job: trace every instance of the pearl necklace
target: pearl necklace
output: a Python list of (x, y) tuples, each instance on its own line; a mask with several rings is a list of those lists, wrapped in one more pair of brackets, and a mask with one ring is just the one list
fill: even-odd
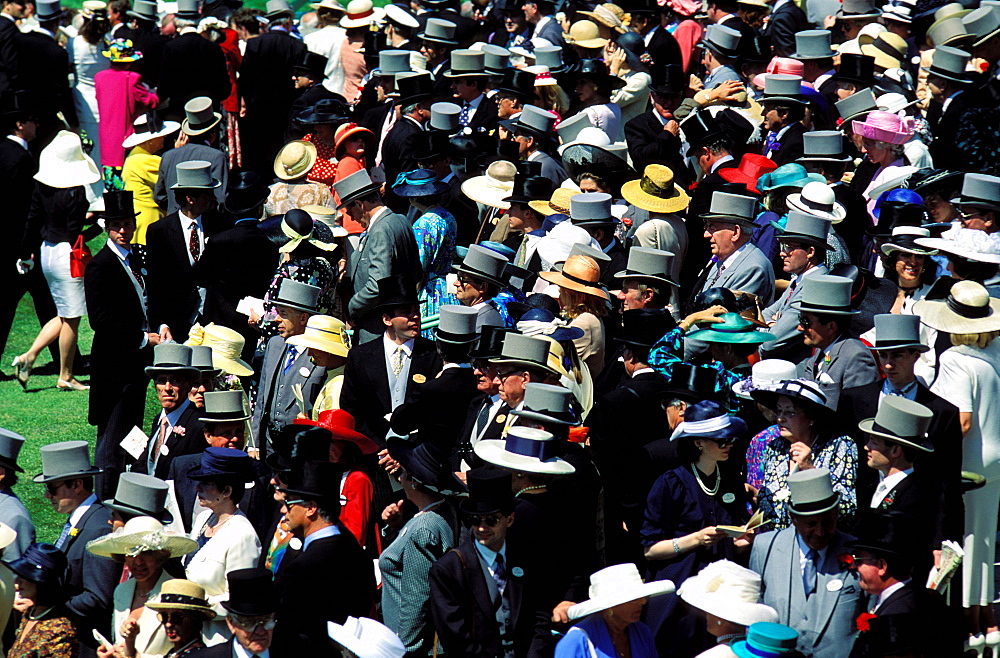
[[(710, 489), (705, 485), (696, 466), (692, 464), (691, 469), (701, 489), (706, 495), (713, 496), (718, 492), (721, 482), (721, 475), (722, 474), (717, 475), (714, 487)], [(716, 473), (718, 474), (718, 468), (716, 468)]]
[(514, 496), (518, 497), (525, 492), (539, 490), (543, 490), (547, 488), (547, 485), (534, 485), (536, 486), (531, 486), (523, 488), (517, 491)]

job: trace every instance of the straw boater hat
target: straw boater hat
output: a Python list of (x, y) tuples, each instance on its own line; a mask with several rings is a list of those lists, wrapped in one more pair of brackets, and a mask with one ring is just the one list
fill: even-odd
[(875, 417), (860, 421), (858, 426), (863, 432), (887, 439), (894, 443), (905, 445), (927, 453), (933, 452), (934, 448), (928, 438), (928, 429), (933, 417), (932, 411), (920, 403), (898, 396), (885, 396), (880, 403)]
[(899, 68), (905, 58), (907, 49), (907, 43), (903, 38), (892, 32), (885, 31), (878, 34), (871, 44), (861, 46), (862, 54), (872, 56), (875, 60), (875, 65), (884, 69)]
[(590, 578), (589, 599), (570, 607), (567, 614), (572, 621), (631, 601), (673, 593), (676, 587), (671, 580), (659, 580), (648, 583), (644, 583), (634, 562), (607, 567), (592, 574)]
[(920, 317), (916, 315), (885, 313), (874, 315), (875, 340), (872, 348), (873, 350), (912, 349), (921, 352), (928, 352), (931, 348), (921, 342), (920, 333)]
[(973, 281), (959, 281), (953, 285), (947, 298), (941, 301), (919, 300), (914, 306), (914, 314), (919, 316), (923, 324), (938, 330), (953, 334), (968, 334), (992, 332), (1000, 330), (1000, 300), (991, 297), (983, 285)]
[(183, 535), (167, 532), (161, 522), (149, 516), (138, 516), (130, 520), (110, 534), (88, 542), (86, 547), (89, 552), (95, 555), (112, 558), (133, 557), (145, 552), (153, 552), (168, 551), (171, 558), (177, 558), (197, 550), (198, 546), (197, 542)]
[(608, 293), (600, 286), (600, 268), (594, 260), (585, 256), (577, 255), (568, 257), (561, 271), (555, 271), (543, 272), (538, 275), (543, 279), (566, 289), (608, 300)]
[(33, 179), (47, 186), (62, 189), (93, 184), (101, 178), (101, 173), (91, 158), (84, 153), (80, 137), (75, 133), (65, 130), (60, 130), (48, 145), (40, 153), (38, 170)]
[[(570, 464), (555, 454), (557, 443), (552, 434), (546, 431), (529, 427), (511, 426), (504, 440), (480, 440), (474, 447), (475, 454), (488, 463), (515, 471), (544, 475), (568, 475), (575, 472), (575, 468)], [(548, 341), (540, 341), (547, 345)]]
[(147, 141), (168, 135), (179, 130), (180, 124), (173, 121), (161, 121), (155, 112), (149, 112), (136, 118), (133, 124), (133, 133), (124, 139), (122, 145), (127, 150)]
[(350, 339), (347, 332), (347, 327), (344, 322), (331, 316), (323, 315), (313, 315), (308, 320), (303, 334), (287, 339), (286, 344), (317, 349), (335, 356), (346, 357), (350, 349)]
[(184, 105), (185, 119), (181, 125), (181, 130), (186, 134), (192, 136), (203, 134), (218, 125), (222, 118), (221, 114), (213, 111), (213, 104), (211, 98), (202, 96), (191, 99)]
[(777, 622), (778, 613), (771, 607), (761, 603), (762, 587), (761, 575), (726, 559), (708, 564), (697, 575), (687, 578), (677, 591), (678, 596), (691, 606), (724, 620), (746, 627), (758, 622)]
[(382, 20), (385, 15), (385, 11), (383, 8), (374, 6), (372, 0), (352, 0), (347, 4), (345, 15), (341, 17), (339, 24), (342, 28), (348, 29), (352, 28), (365, 27)]
[(159, 596), (154, 600), (147, 603), (147, 607), (156, 611), (182, 610), (202, 613), (206, 620), (214, 619), (216, 614), (212, 609), (208, 601), (204, 588), (200, 585), (192, 581), (183, 579), (172, 579), (164, 582), (161, 587)]
[(406, 654), (406, 647), (395, 633), (386, 626), (373, 619), (362, 617), (348, 617), (341, 625), (331, 621), (327, 621), (327, 630), (329, 638), (358, 658), (403, 658)]
[(622, 186), (621, 192), (624, 199), (634, 206), (651, 212), (666, 213), (676, 213), (686, 208), (691, 200), (688, 194), (676, 183), (674, 175), (670, 168), (659, 164), (651, 164), (646, 166), (641, 179), (628, 182)]
[(571, 198), (581, 192), (563, 187), (558, 187), (552, 193), (551, 198), (547, 201), (537, 200), (529, 201), (528, 205), (538, 213), (547, 216), (558, 214), (569, 215), (571, 210)]
[(752, 400), (751, 392), (758, 390), (768, 390), (779, 387), (784, 381), (795, 379), (797, 372), (795, 364), (789, 361), (778, 359), (765, 359), (753, 364), (750, 377), (732, 385), (732, 390), (736, 396), (746, 400)]
[(563, 37), (566, 43), (578, 46), (582, 48), (589, 49), (603, 48), (608, 44), (609, 40), (600, 36), (600, 30), (597, 24), (590, 20), (580, 20), (572, 23), (568, 33), (564, 33)]
[(301, 140), (295, 140), (283, 146), (274, 159), (273, 169), (275, 174), (280, 180), (287, 181), (297, 179), (309, 173), (315, 164), (317, 157), (317, 149), (312, 142)]
[(492, 207), (506, 210), (510, 208), (510, 203), (502, 200), (509, 196), (513, 188), (517, 169), (513, 163), (503, 160), (498, 160), (489, 165), (483, 175), (470, 178), (461, 184), (462, 193), (474, 201)]

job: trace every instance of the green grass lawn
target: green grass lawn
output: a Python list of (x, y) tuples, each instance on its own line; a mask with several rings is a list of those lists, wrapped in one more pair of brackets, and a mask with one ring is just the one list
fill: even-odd
[[(40, 447), (52, 443), (70, 440), (87, 440), (93, 447), (96, 429), (87, 423), (89, 392), (62, 391), (56, 388), (57, 374), (52, 365), (49, 352), (44, 350), (36, 362), (35, 371), (42, 370), (42, 374), (32, 374), (25, 393), (13, 376), (12, 360), (30, 347), (39, 329), (30, 297), (26, 296), (19, 305), (9, 340), (0, 363), (0, 426), (24, 435), (27, 440), (20, 454), (19, 464), (25, 470), (15, 491), (28, 508), (35, 523), (39, 541), (55, 541), (65, 521), (65, 516), (56, 514), (44, 497), (44, 486), (30, 481), (32, 477), (41, 472)], [(88, 355), (93, 334), (85, 318), (81, 323), (79, 346), (81, 354)], [(147, 399), (146, 428), (156, 411), (154, 394), (150, 391)], [(106, 242), (103, 234), (90, 243), (91, 249), (95, 251)], [(81, 381), (86, 382), (88, 377), (81, 377)]]

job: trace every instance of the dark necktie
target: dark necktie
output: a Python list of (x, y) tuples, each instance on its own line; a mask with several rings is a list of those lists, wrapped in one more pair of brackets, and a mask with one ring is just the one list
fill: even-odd
[(470, 102), (464, 102), (459, 115), (459, 121), (460, 125), (464, 127), (469, 125), (471, 106)]
[(807, 597), (816, 591), (817, 583), (817, 568), (816, 563), (819, 556), (817, 549), (810, 549), (808, 553), (805, 565), (803, 571), (803, 584), (805, 593)]
[(283, 373), (287, 373), (291, 368), (295, 361), (297, 356), (297, 350), (295, 346), (289, 346), (286, 362), (283, 369)]
[(506, 569), (503, 555), (498, 553), (494, 565), (493, 577), (500, 595), (501, 597), (503, 594), (507, 583), (506, 574)]
[(125, 259), (126, 266), (128, 266), (140, 287), (143, 291), (145, 288), (144, 280), (141, 272), (139, 269), (135, 268), (131, 256), (130, 256)]
[(197, 230), (197, 222), (192, 221), (190, 225), (190, 231), (189, 250), (194, 262), (197, 262), (200, 256), (201, 248)]
[(491, 409), (492, 409), (492, 401), (488, 398), (484, 403), (482, 408), (477, 417), (474, 436), (477, 437), (483, 432), (488, 423)]

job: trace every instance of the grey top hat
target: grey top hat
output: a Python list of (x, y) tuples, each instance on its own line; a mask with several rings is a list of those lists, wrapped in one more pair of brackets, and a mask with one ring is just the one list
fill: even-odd
[(788, 476), (787, 483), (790, 494), (790, 502), (789, 507), (792, 513), (801, 516), (817, 515), (833, 509), (839, 504), (839, 494), (833, 490), (830, 472), (827, 468), (815, 468), (799, 471)]
[(487, 44), (482, 47), (482, 51), (485, 55), (484, 62), (484, 68), (493, 75), (502, 75), (508, 66), (509, 63), (510, 51), (500, 46), (493, 44)]
[(478, 316), (478, 310), (473, 308), (459, 305), (441, 305), (439, 309), (439, 324), (435, 331), (435, 337), (437, 341), (456, 344), (468, 344), (478, 341), (479, 335), (475, 327)]
[(337, 194), (340, 198), (340, 203), (338, 208), (342, 208), (347, 204), (358, 198), (377, 191), (381, 185), (373, 182), (365, 169), (362, 169), (334, 183), (334, 188)]
[(919, 403), (900, 396), (885, 396), (879, 404), (876, 416), (859, 422), (858, 427), (864, 432), (929, 453), (935, 451), (928, 438), (927, 434), (933, 415), (931, 410)]
[(972, 81), (967, 70), (967, 66), (971, 58), (970, 54), (962, 50), (948, 46), (938, 46), (934, 50), (931, 67), (921, 67), (931, 75), (935, 75), (962, 84), (968, 84)]
[(564, 145), (576, 140), (581, 130), (585, 128), (593, 126), (588, 114), (581, 112), (561, 121), (556, 130)]
[(221, 114), (214, 112), (213, 102), (210, 97), (200, 96), (191, 99), (184, 105), (185, 119), (182, 123), (181, 129), (185, 134), (193, 136), (202, 134), (216, 126), (221, 120)]
[(731, 223), (752, 224), (755, 218), (756, 200), (752, 197), (721, 192), (713, 192), (709, 212), (700, 216), (706, 219), (714, 219)]
[(89, 452), (89, 444), (85, 441), (67, 441), (47, 445), (40, 448), (40, 454), (42, 461), (42, 473), (34, 477), (33, 481), (37, 483), (44, 483), (75, 478), (87, 477), (99, 474), (103, 470), (93, 466), (90, 461)]
[(487, 76), (490, 74), (484, 69), (485, 59), (485, 53), (476, 50), (466, 49), (464, 50), (455, 50), (451, 52), (450, 61), (450, 69), (444, 72), (444, 77), (455, 78), (473, 76)]
[(956, 45), (969, 44), (975, 40), (975, 36), (970, 34), (959, 16), (953, 16), (936, 22), (927, 30), (927, 38), (935, 47), (943, 45), (948, 45), (952, 44)]
[(1000, 29), (1000, 12), (996, 6), (987, 6), (984, 4), (961, 18), (966, 31), (976, 37), (973, 47), (981, 45), (994, 36)]
[(837, 11), (836, 16), (839, 19), (874, 18), (879, 16), (881, 12), (879, 8), (875, 6), (874, 0), (843, 0), (841, 9)]
[(276, 306), (283, 306), (315, 314), (319, 312), (318, 303), (321, 290), (319, 287), (306, 284), (285, 277), (280, 283), (277, 295), (269, 301)]
[(265, 17), (272, 20), (285, 16), (286, 17), (294, 17), (294, 12), (287, 0), (267, 0), (265, 7)]
[(183, 373), (195, 378), (200, 375), (199, 370), (192, 365), (192, 350), (190, 346), (173, 343), (155, 345), (153, 353), (153, 364), (144, 369), (147, 376), (154, 377), (161, 372), (170, 372)]
[(59, 0), (37, 0), (35, 16), (40, 21), (46, 21), (53, 20), (60, 17), (64, 13)]
[(158, 20), (157, 7), (157, 3), (153, 0), (135, 0), (132, 9), (126, 12), (131, 17), (154, 22)]
[(454, 268), (457, 272), (467, 274), (475, 278), (488, 281), (502, 287), (506, 285), (503, 279), (503, 273), (508, 260), (494, 250), (474, 244), (470, 246), (461, 264)]
[(949, 201), (955, 205), (987, 208), (1000, 211), (1000, 177), (985, 174), (967, 173), (963, 177), (963, 183), (961, 192), (958, 197), (953, 198)]
[(612, 199), (611, 195), (606, 193), (589, 193), (587, 194), (578, 194), (571, 197), (570, 202), (570, 216), (573, 224), (581, 227), (612, 224), (617, 222), (611, 211)]
[(516, 333), (509, 333), (504, 336), (501, 357), (490, 359), (490, 363), (520, 365), (526, 367), (542, 369), (548, 372), (556, 372), (548, 365), (549, 341), (540, 337), (526, 336)]
[(638, 279), (676, 286), (680, 286), (670, 278), (669, 273), (672, 268), (674, 254), (668, 251), (633, 246), (629, 251), (626, 269), (613, 275), (618, 279)]
[(843, 136), (841, 132), (833, 130), (826, 131), (812, 131), (804, 133), (803, 138), (804, 155), (798, 161), (851, 162), (851, 157), (844, 153)]
[(779, 103), (806, 105), (807, 102), (801, 93), (801, 86), (802, 78), (796, 75), (782, 74), (765, 74), (764, 79), (765, 85), (762, 97), (759, 99), (762, 104), (771, 103), (781, 104)]
[(784, 241), (802, 242), (826, 248), (827, 243), (827, 237), (832, 224), (830, 220), (793, 209), (789, 211), (785, 229), (778, 240)]
[(726, 57), (733, 57), (737, 56), (740, 42), (740, 32), (731, 28), (717, 24), (712, 24), (707, 27), (703, 40), (705, 46), (715, 53), (720, 54)]
[(176, 175), (177, 181), (170, 189), (214, 189), (220, 186), (221, 182), (213, 177), (211, 170), (212, 165), (209, 161), (193, 160), (176, 164)]
[(795, 33), (796, 52), (788, 56), (794, 59), (803, 60), (822, 59), (831, 58), (837, 53), (831, 48), (832, 36), (830, 30), (806, 30)]
[(863, 89), (850, 96), (835, 103), (838, 112), (843, 121), (841, 128), (843, 131), (844, 126), (850, 127), (851, 121), (871, 112), (879, 109), (873, 92), (869, 89)]
[(886, 350), (906, 348), (924, 352), (929, 351), (930, 347), (922, 344), (920, 337), (920, 317), (916, 315), (885, 313), (874, 316), (875, 340), (873, 347), (876, 350)]
[(188, 19), (193, 19), (197, 20), (200, 16), (200, 0), (178, 0), (176, 15), (181, 18)]
[(131, 472), (120, 474), (115, 495), (113, 499), (102, 501), (105, 506), (125, 514), (135, 516), (150, 516), (166, 524), (171, 522), (173, 518), (170, 512), (166, 510), (166, 502), (168, 494), (168, 485), (158, 478), (149, 475)]
[(418, 34), (418, 38), (428, 41), (436, 42), (451, 45), (458, 45), (454, 37), (456, 28), (456, 24), (450, 21), (434, 18), (429, 18), (425, 25), (424, 31)]
[(540, 137), (547, 137), (551, 138), (555, 122), (558, 118), (555, 114), (532, 105), (525, 105), (520, 115), (511, 124), (512, 128), (525, 130)]
[(548, 67), (551, 72), (557, 72), (565, 67), (562, 48), (555, 46), (543, 46), (535, 48), (535, 65), (543, 65)]
[(191, 365), (203, 373), (221, 373), (220, 369), (214, 366), (212, 348), (205, 345), (199, 345), (195, 346), (191, 346), (192, 352)]
[(840, 315), (856, 315), (859, 311), (851, 309), (852, 280), (846, 277), (827, 275), (813, 275), (804, 279), (800, 301), (792, 302), (792, 307), (800, 311), (811, 312), (819, 314)]
[(23, 472), (23, 469), (17, 465), (17, 459), (26, 439), (21, 435), (6, 429), (0, 427), (0, 465), (11, 468), (18, 472)]
[(578, 406), (572, 391), (562, 386), (529, 382), (525, 387), (522, 409), (511, 410), (511, 414), (540, 422), (544, 424), (568, 425), (580, 425), (581, 421)]
[(438, 102), (431, 105), (431, 117), (429, 121), (429, 130), (439, 130), (452, 134), (460, 130), (459, 116), (461, 111), (461, 107), (451, 102)]
[(611, 262), (611, 257), (602, 251), (593, 247), (589, 244), (579, 243), (574, 243), (571, 248), (569, 253), (568, 258), (574, 255), (583, 255), (591, 258), (596, 261), (603, 273), (605, 269)]
[(400, 73), (406, 73), (411, 72), (410, 57), (411, 51), (405, 50), (384, 50), (379, 52), (379, 65), (377, 69), (371, 73), (374, 76), (383, 76), (390, 77)]
[(205, 399), (204, 416), (198, 419), (204, 423), (212, 423), (238, 421), (244, 421), (249, 419), (244, 402), (244, 395), (242, 391), (211, 391), (204, 394)]

